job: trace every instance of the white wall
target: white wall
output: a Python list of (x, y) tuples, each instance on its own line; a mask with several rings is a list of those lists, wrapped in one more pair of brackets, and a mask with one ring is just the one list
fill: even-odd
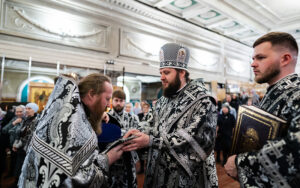
[(109, 69), (120, 70), (125, 66), (127, 72), (151, 75), (158, 75), (158, 54), (160, 46), (167, 42), (175, 42), (184, 44), (191, 49), (190, 70), (191, 78), (204, 78), (205, 81), (216, 80), (223, 83), (227, 77), (235, 77), (244, 81), (252, 79), (249, 64), (252, 49), (245, 45), (229, 39), (158, 11), (134, 1), (106, 0), (73, 1), (69, 0), (62, 1), (2, 0), (0, 35), (0, 53), (9, 58), (28, 60), (31, 56), (33, 61), (52, 63), (60, 62), (61, 66), (66, 65), (104, 69), (105, 62), (109, 60), (115, 60), (115, 66), (108, 66)]

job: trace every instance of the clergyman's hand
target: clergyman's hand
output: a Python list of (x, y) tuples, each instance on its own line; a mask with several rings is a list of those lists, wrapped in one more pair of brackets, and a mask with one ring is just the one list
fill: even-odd
[(110, 118), (109, 117), (109, 116), (105, 111), (102, 116), (102, 121), (105, 121), (105, 123), (108, 123)]
[(140, 132), (133, 134), (138, 137), (137, 138), (130, 140), (129, 141), (124, 143), (126, 145), (123, 147), (123, 151), (131, 151), (135, 150), (149, 146), (150, 138), (150, 136), (144, 133)]
[(124, 138), (126, 138), (130, 136), (140, 132), (140, 131), (136, 129), (132, 129), (128, 131), (123, 137)]
[(123, 152), (122, 148), (124, 147), (124, 144), (121, 144), (113, 148), (107, 153), (109, 166), (119, 159), (122, 156)]
[(228, 175), (235, 179), (237, 179), (238, 175), (237, 177), (237, 170), (235, 162), (236, 156), (237, 155), (232, 155), (234, 156), (230, 156), (227, 161), (224, 167), (225, 167), (225, 170)]

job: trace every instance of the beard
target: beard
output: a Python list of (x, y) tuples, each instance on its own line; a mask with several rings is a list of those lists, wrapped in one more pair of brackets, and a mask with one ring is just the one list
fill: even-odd
[(114, 111), (118, 113), (121, 113), (119, 112), (123, 111), (124, 107), (120, 106), (121, 105), (115, 105), (117, 106), (113, 106)]
[(105, 108), (102, 108), (101, 105), (101, 99), (100, 99), (93, 105), (93, 109), (90, 112), (89, 122), (90, 122), (93, 129), (96, 133), (96, 134), (100, 135), (102, 132), (102, 126), (101, 121), (102, 123), (102, 118)]
[(181, 82), (179, 77), (179, 73), (177, 71), (176, 75), (175, 80), (171, 82), (169, 82), (169, 85), (167, 87), (163, 88), (163, 96), (169, 98), (173, 96), (180, 88)]
[(275, 77), (279, 74), (280, 74), (280, 69), (279, 64), (276, 64), (268, 68), (265, 73), (260, 76), (262, 77), (255, 77), (255, 81), (260, 84), (269, 82), (271, 79)]

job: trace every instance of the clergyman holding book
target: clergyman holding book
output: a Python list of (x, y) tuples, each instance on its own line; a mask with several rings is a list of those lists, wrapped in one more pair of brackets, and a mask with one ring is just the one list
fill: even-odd
[(275, 139), (268, 140), (261, 150), (242, 153), (230, 157), (225, 166), (226, 172), (231, 176), (238, 179), (242, 187), (298, 187), (297, 184), (299, 184), (300, 169), (300, 78), (295, 72), (298, 52), (298, 48), (296, 40), (290, 34), (281, 32), (271, 32), (257, 39), (253, 45), (254, 50), (253, 59), (251, 66), (255, 75), (255, 81), (258, 83), (268, 83), (267, 92), (257, 107), (287, 122), (287, 133)]

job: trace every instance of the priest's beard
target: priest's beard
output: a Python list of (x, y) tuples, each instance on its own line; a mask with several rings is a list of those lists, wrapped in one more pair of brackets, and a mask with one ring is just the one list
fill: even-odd
[(163, 96), (169, 98), (171, 97), (180, 89), (181, 83), (179, 76), (179, 74), (177, 71), (176, 75), (175, 80), (171, 82), (169, 82), (169, 85), (165, 88), (163, 88)]
[(101, 106), (101, 98), (98, 99), (93, 106), (91, 111), (90, 112), (89, 122), (90, 122), (92, 127), (95, 132), (99, 135), (102, 133), (102, 123), (101, 125), (102, 117), (105, 109), (106, 108)]

